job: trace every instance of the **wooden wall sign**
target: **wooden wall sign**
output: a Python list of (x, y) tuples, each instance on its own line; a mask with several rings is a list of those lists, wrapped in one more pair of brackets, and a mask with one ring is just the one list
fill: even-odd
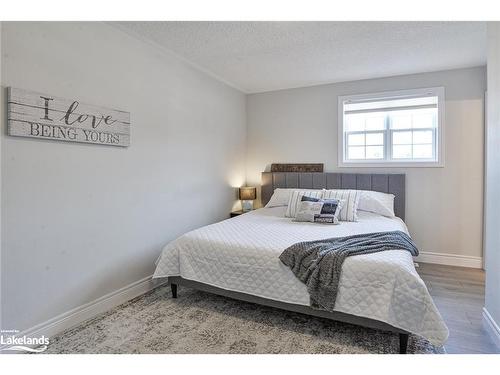
[(271, 166), (271, 172), (323, 172), (324, 167), (323, 163), (318, 163), (314, 164), (308, 163), (296, 163), (290, 164), (273, 163)]
[(8, 134), (14, 136), (28, 137), (73, 142), (79, 142), (126, 147), (130, 145), (130, 113), (82, 103), (74, 99), (64, 99), (50, 95), (9, 87), (8, 92)]

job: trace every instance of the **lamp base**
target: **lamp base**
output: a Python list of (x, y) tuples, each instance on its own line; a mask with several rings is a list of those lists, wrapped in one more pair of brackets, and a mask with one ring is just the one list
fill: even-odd
[(253, 210), (253, 201), (251, 200), (242, 200), (242, 211), (249, 211)]

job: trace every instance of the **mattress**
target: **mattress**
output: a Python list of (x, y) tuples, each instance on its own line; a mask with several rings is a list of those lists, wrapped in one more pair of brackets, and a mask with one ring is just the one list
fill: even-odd
[[(401, 230), (409, 233), (402, 219), (384, 217), (373, 213), (358, 211), (359, 222), (342, 222), (338, 225), (296, 222), (284, 216), (286, 206), (260, 209), (189, 232), (165, 246), (156, 263), (154, 278), (177, 276), (225, 289), (283, 302), (309, 306), (309, 295), (305, 285), (297, 279), (290, 269), (281, 263), (279, 256), (284, 249), (297, 242), (383, 231)], [(348, 257), (343, 264), (335, 307), (337, 311), (381, 321), (425, 338), (435, 345), (442, 345), (448, 337), (448, 330), (424, 283), (415, 270), (411, 254), (404, 250), (392, 250), (371, 254)]]

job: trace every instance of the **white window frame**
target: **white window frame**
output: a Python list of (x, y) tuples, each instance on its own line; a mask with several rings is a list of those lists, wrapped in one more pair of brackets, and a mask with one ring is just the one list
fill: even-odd
[[(433, 87), (427, 88), (391, 91), (357, 95), (347, 95), (338, 97), (338, 167), (382, 167), (386, 168), (393, 167), (444, 167), (445, 125), (445, 91), (444, 87)], [(372, 100), (376, 100), (392, 98), (396, 99), (416, 97), (422, 96), (438, 96), (438, 121), (435, 133), (436, 151), (436, 160), (388, 160), (387, 157), (392, 148), (392, 132), (387, 128), (383, 131), (385, 135), (385, 159), (359, 160), (350, 160), (346, 159), (346, 138), (344, 130), (344, 103), (349, 101)]]

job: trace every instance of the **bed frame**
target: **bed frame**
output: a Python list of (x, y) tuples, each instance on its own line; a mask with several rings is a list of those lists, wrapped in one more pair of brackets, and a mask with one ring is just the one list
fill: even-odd
[[(275, 188), (296, 188), (319, 189), (325, 188), (330, 189), (338, 188), (345, 189), (371, 190), (395, 194), (394, 206), (396, 215), (404, 220), (405, 206), (405, 174), (357, 174), (335, 173), (305, 173), (283, 172), (263, 172), (262, 177), (261, 199), (263, 206), (268, 202)], [(287, 303), (223, 289), (177, 276), (167, 278), (171, 287), (172, 297), (177, 298), (178, 285), (232, 298), (244, 301), (328, 319), (391, 332), (399, 334), (399, 353), (403, 354), (407, 352), (409, 333), (383, 322), (340, 312), (332, 312), (314, 309), (308, 306)]]

